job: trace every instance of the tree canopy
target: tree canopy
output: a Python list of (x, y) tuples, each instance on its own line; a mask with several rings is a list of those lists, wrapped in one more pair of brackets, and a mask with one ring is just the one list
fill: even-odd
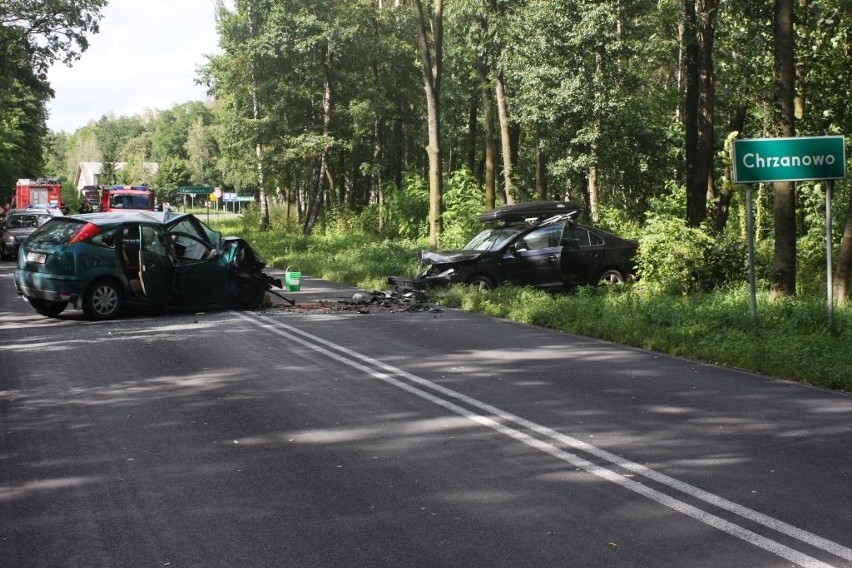
[(108, 0), (4, 0), (0, 5), (0, 187), (14, 186), (15, 179), (42, 176), (43, 156), (42, 149), (46, 135), (47, 102), (54, 96), (47, 79), (47, 71), (54, 62), (73, 63), (88, 46), (87, 36), (97, 32), (102, 9)]

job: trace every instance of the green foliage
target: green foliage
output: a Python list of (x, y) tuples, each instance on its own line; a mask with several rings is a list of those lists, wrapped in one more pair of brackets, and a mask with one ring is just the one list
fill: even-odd
[(641, 286), (661, 292), (677, 294), (684, 294), (701, 289), (702, 272), (705, 264), (705, 254), (713, 245), (713, 239), (700, 229), (690, 228), (685, 225), (683, 219), (666, 215), (652, 215), (646, 223), (643, 234), (639, 239), (638, 274)]
[[(87, 34), (99, 32), (98, 22), (102, 16), (100, 12), (107, 4), (107, 0), (75, 0), (74, 2), (36, 1), (26, 1), (4, 2), (0, 5), (0, 23), (5, 32), (7, 28), (14, 31), (15, 41), (23, 44), (24, 49), (19, 52), (17, 63), (25, 63), (31, 66), (34, 73), (42, 78), (48, 69), (54, 62), (73, 63), (88, 47)], [(0, 37), (0, 51), (6, 56), (9, 52), (4, 32)]]
[(598, 209), (598, 221), (594, 224), (603, 229), (627, 238), (638, 239), (642, 232), (642, 227), (638, 220), (631, 218), (623, 208), (604, 205)]
[(428, 235), (429, 194), (427, 184), (424, 178), (415, 174), (408, 174), (405, 178), (403, 187), (398, 189), (391, 185), (385, 187), (385, 214), (388, 234), (395, 235), (407, 240), (421, 240)]
[(175, 204), (179, 203), (181, 198), (179, 191), (180, 187), (190, 185), (190, 177), (185, 165), (184, 161), (178, 158), (170, 158), (161, 162), (157, 176), (154, 184), (157, 189), (157, 194), (159, 201)]
[(444, 232), (441, 238), (441, 247), (450, 249), (463, 247), (482, 227), (478, 220), (478, 216), (484, 211), (484, 194), (477, 184), (471, 172), (465, 169), (454, 172), (451, 176), (443, 195), (443, 201), (445, 212), (443, 217), (444, 223)]
[[(43, 76), (34, 69), (24, 30), (17, 26), (0, 25), (0, 195), (5, 203), (11, 195), (16, 180), (20, 178), (36, 178), (43, 175), (42, 168), (43, 157), (41, 144), (46, 132), (45, 125), (45, 105), (52, 94)], [(0, 7), (0, 16), (4, 12)]]
[(251, 244), (271, 266), (282, 269), (297, 264), (303, 273), (364, 288), (381, 290), (387, 288), (387, 277), (392, 275), (411, 276), (417, 271), (416, 251), (419, 247), (417, 241), (401, 238), (386, 238), (358, 230), (357, 221), (353, 223), (340, 219), (320, 227), (310, 237), (302, 236), (300, 226), (287, 216), (285, 208), (277, 206), (270, 209), (270, 230), (263, 232), (258, 231), (257, 208), (253, 209), (237, 222), (216, 225), (218, 230), (247, 238)]

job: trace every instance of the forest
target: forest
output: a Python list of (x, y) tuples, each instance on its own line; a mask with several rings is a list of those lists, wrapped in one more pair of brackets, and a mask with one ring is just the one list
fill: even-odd
[[(847, 0), (238, 0), (218, 3), (219, 54), (211, 56), (196, 78), (208, 87), (209, 98), (138, 116), (105, 115), (74, 132), (49, 132), (44, 125), (51, 92), (45, 70), (54, 61), (74, 62), (98, 28), (105, 0), (21, 0), (0, 6), (0, 193), (7, 192), (20, 177), (58, 176), (70, 188), (77, 162), (128, 163), (112, 182), (150, 184), (164, 201), (175, 202), (181, 185), (205, 184), (256, 197), (258, 231), (295, 231), (304, 236), (331, 225), (367, 231), (386, 239), (413, 239), (441, 248), (462, 245), (482, 210), (528, 200), (571, 200), (584, 204), (586, 220), (641, 241), (640, 274), (644, 280), (679, 294), (740, 284), (745, 277), (746, 212), (743, 186), (731, 182), (731, 143), (736, 138), (846, 135), (852, 131), (849, 97), (852, 86), (852, 4)], [(759, 280), (778, 297), (825, 293), (825, 188), (822, 182), (779, 182), (754, 185), (754, 218)], [(852, 262), (852, 212), (848, 178), (834, 183), (832, 230), (835, 299), (847, 300)], [(156, 179), (143, 179), (143, 162), (159, 162)]]

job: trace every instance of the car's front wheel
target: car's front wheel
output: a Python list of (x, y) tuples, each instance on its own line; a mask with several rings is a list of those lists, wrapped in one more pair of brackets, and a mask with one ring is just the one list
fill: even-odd
[(83, 306), (83, 310), (87, 317), (98, 320), (110, 319), (116, 316), (121, 308), (123, 298), (123, 294), (121, 289), (116, 281), (108, 279), (102, 279), (94, 282), (87, 290), (84, 296)]
[(620, 271), (614, 269), (610, 269), (603, 272), (600, 276), (598, 282), (601, 285), (611, 286), (614, 285), (619, 285), (624, 283), (625, 279), (623, 275)]
[(43, 300), (34, 298), (29, 298), (29, 303), (35, 310), (35, 311), (44, 316), (53, 318), (57, 316), (66, 309), (68, 302)]
[(263, 303), (266, 290), (265, 284), (258, 279), (250, 277), (237, 277), (234, 279), (237, 286), (237, 294), (234, 300), (234, 308), (244, 310), (251, 310), (258, 309)]

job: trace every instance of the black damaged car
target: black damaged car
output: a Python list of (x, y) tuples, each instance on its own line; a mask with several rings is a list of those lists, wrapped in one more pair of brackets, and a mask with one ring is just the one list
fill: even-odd
[(621, 284), (636, 273), (634, 259), (638, 243), (595, 227), (577, 224), (575, 220), (583, 208), (571, 202), (531, 202), (498, 208), (480, 215), (479, 220), (487, 226), (460, 251), (420, 251), (418, 257), (424, 268), (412, 281), (392, 276), (390, 282), (400, 287), (419, 289), (460, 283), (477, 286), (481, 289), (492, 289), (503, 283), (557, 291), (569, 289), (579, 285)]

